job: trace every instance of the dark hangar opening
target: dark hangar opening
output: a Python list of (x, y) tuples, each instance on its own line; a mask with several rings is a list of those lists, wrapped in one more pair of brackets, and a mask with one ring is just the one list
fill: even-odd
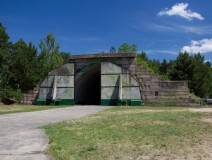
[(75, 102), (76, 104), (93, 105), (100, 105), (101, 93), (100, 95), (101, 89), (101, 81), (100, 64), (97, 65), (89, 66), (83, 69), (78, 73), (77, 74), (75, 80)]

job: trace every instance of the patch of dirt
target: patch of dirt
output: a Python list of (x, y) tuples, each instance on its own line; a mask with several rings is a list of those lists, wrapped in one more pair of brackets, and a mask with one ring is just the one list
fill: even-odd
[(140, 156), (137, 157), (136, 160), (153, 160), (151, 159), (158, 160), (211, 160), (212, 158), (212, 151), (211, 149), (212, 145), (212, 141), (210, 140), (206, 140), (200, 144), (196, 146), (192, 146), (187, 152), (180, 154), (175, 154), (167, 152), (168, 153), (166, 153), (162, 151), (159, 153), (151, 153)]
[(212, 113), (212, 108), (190, 108), (187, 110), (194, 112), (199, 112), (208, 113)]
[(1, 101), (0, 103), (0, 108), (3, 107), (4, 107), (4, 105)]
[(205, 118), (203, 119), (200, 120), (204, 122), (212, 123), (212, 118)]
[(180, 112), (187, 111), (187, 109), (185, 108), (181, 109), (183, 108), (179, 109), (168, 110), (164, 109), (160, 110), (144, 109), (140, 109), (126, 110), (122, 111), (108, 112), (102, 113), (105, 115), (109, 114), (110, 116), (111, 114), (114, 115), (112, 114), (117, 115), (123, 115), (130, 114), (145, 113), (150, 113), (165, 112)]
[(206, 140), (206, 138), (203, 142), (195, 147), (192, 148), (191, 153), (189, 153), (185, 155), (186, 157), (186, 159), (194, 159), (211, 160), (212, 158), (212, 152), (211, 147), (212, 149), (212, 143), (211, 139)]
[[(132, 110), (118, 111), (111, 113), (117, 115), (134, 114), (140, 113), (155, 112), (163, 112), (166, 110), (148, 110), (144, 109), (146, 110), (140, 109), (133, 109), (135, 110)], [(105, 114), (110, 114), (111, 116), (111, 114), (109, 111), (108, 113), (106, 112)]]
[(152, 123), (156, 124), (161, 125), (171, 125), (171, 123), (166, 121), (155, 121)]

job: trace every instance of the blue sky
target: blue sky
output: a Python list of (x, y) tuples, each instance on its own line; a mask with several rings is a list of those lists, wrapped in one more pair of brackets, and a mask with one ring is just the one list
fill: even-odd
[(212, 4), (211, 0), (198, 1), (196, 0), (181, 1), (177, 0), (92, 0), (1, 0), (0, 11), (0, 20), (6, 28), (12, 42), (15, 42), (21, 38), (27, 42), (31, 41), (37, 46), (42, 38), (45, 37), (48, 32), (52, 32), (56, 37), (61, 46), (60, 50), (74, 54), (92, 53), (103, 52), (108, 52), (111, 46), (119, 46), (125, 42), (138, 45), (138, 50), (146, 52), (150, 58), (161, 59), (174, 59), (180, 51), (188, 50), (190, 53), (201, 52), (207, 60), (212, 60), (212, 12), (211, 8)]

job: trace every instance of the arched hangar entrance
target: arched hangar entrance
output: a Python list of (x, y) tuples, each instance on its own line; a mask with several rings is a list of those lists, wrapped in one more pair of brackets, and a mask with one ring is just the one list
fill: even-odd
[(41, 105), (45, 104), (62, 105), (72, 105), (76, 104), (95, 105), (117, 105), (121, 104), (134, 105), (139, 105), (137, 102), (141, 103), (141, 99), (140, 86), (136, 79), (130, 72), (129, 68), (133, 66), (134, 58), (136, 57), (129, 55), (124, 55), (120, 54), (114, 55), (110, 55), (90, 55), (76, 56), (71, 58), (70, 62), (48, 73), (48, 75), (40, 85), (39, 97), (36, 103)]
[(75, 103), (77, 104), (96, 105), (100, 105), (101, 93), (101, 74), (100, 63), (93, 63), (95, 64), (91, 64), (84, 68), (76, 74), (75, 79)]

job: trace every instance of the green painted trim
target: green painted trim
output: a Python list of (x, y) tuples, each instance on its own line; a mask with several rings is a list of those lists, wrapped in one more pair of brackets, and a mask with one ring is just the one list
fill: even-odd
[[(140, 99), (124, 99), (120, 100), (116, 99), (101, 99), (101, 105), (106, 106), (127, 106), (125, 105), (132, 106), (139, 106), (143, 105), (143, 101)], [(55, 100), (47, 99), (37, 99), (35, 104), (38, 105), (73, 105), (75, 104), (73, 99), (59, 99)]]
[(139, 106), (143, 105), (143, 101), (140, 99), (138, 100), (131, 100), (130, 105), (131, 106)]
[(141, 106), (143, 103), (144, 102), (140, 99), (121, 99), (123, 100), (118, 100), (117, 105), (118, 106)]
[(118, 100), (117, 102), (117, 106), (130, 106), (131, 102), (131, 100), (127, 99), (121, 99), (123, 100)]
[(143, 101), (140, 99), (124, 99), (120, 100), (116, 99), (101, 99), (101, 105), (106, 106), (139, 106), (143, 105)]
[(74, 105), (75, 104), (73, 99), (60, 99), (60, 101), (59, 105)]
[(58, 99), (54, 100), (48, 99), (37, 99), (35, 104), (38, 105), (74, 105), (75, 104), (73, 99)]
[(46, 99), (46, 105), (51, 105), (52, 101), (51, 99)]
[(37, 99), (35, 103), (37, 105), (46, 105), (46, 99)]
[(62, 100), (56, 100), (58, 99), (54, 100), (51, 100), (51, 105), (59, 105), (61, 101)]
[(116, 106), (117, 105), (117, 101), (119, 100), (115, 99), (101, 99), (101, 105), (106, 106), (114, 106), (115, 105)]

